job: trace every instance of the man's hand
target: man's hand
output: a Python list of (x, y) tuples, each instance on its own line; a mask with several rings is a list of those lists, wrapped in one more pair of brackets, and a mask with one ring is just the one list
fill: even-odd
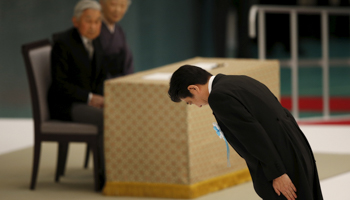
[(100, 95), (96, 94), (92, 94), (92, 97), (89, 103), (89, 106), (92, 106), (98, 108), (103, 108), (104, 104), (104, 97)]
[(273, 180), (273, 187), (276, 193), (280, 196), (281, 192), (288, 200), (294, 200), (297, 198), (296, 191), (297, 191), (294, 185), (291, 180), (287, 174), (283, 174), (283, 175)]

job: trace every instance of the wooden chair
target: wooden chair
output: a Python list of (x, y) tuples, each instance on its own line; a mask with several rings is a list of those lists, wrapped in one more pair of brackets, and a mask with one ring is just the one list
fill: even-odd
[(93, 153), (93, 161), (94, 187), (96, 191), (101, 190), (101, 183), (99, 178), (99, 174), (98, 141), (99, 139), (97, 126), (93, 125), (55, 120), (51, 120), (49, 114), (47, 100), (47, 95), (48, 89), (51, 83), (51, 78), (50, 55), (52, 47), (50, 41), (46, 39), (22, 45), (22, 53), (24, 58), (28, 80), (29, 82), (34, 123), (34, 152), (33, 165), (30, 189), (34, 190), (35, 188), (39, 165), (42, 142), (58, 142), (58, 154), (55, 181), (58, 182), (61, 175), (63, 175), (65, 167), (69, 142), (82, 142), (87, 143)]

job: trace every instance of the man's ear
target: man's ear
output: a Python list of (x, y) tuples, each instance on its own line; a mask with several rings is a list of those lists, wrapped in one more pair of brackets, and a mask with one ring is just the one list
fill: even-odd
[(190, 85), (186, 88), (191, 92), (189, 93), (195, 94), (199, 92), (199, 87), (196, 85)]
[(73, 24), (75, 28), (77, 28), (79, 24), (78, 19), (77, 18), (73, 16), (72, 19)]

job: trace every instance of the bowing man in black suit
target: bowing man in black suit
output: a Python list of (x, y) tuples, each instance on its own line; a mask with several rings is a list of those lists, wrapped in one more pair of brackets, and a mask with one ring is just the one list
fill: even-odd
[[(74, 15), (72, 19), (74, 27), (62, 33), (56, 37), (51, 54), (51, 67), (52, 83), (48, 93), (48, 101), (51, 118), (55, 119), (72, 121), (97, 125), (99, 130), (99, 134), (103, 135), (103, 109), (104, 103), (103, 90), (103, 86), (106, 76), (106, 72), (103, 63), (102, 48), (98, 37), (101, 29), (101, 8), (98, 2), (90, 0), (81, 0), (76, 5), (74, 9)], [(103, 145), (102, 136), (101, 135), (100, 147), (100, 153), (102, 173), (102, 178), (104, 178)]]
[(265, 85), (247, 76), (231, 75), (226, 75), (220, 74), (213, 76), (208, 72), (199, 67), (184, 65), (174, 72), (170, 81), (170, 87), (168, 92), (172, 101), (177, 102), (183, 101), (190, 105), (194, 104), (200, 107), (209, 104), (220, 128), (225, 138), (241, 157), (245, 159), (250, 172), (256, 193), (265, 200), (284, 199), (293, 200), (297, 198), (304, 200), (319, 200), (323, 199), (318, 176), (315, 160), (310, 145), (294, 119), (287, 109), (283, 108), (277, 99)]

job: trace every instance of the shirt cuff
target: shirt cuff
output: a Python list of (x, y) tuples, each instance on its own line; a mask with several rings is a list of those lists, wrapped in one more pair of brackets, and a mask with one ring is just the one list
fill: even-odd
[(89, 104), (92, 98), (93, 94), (90, 92), (88, 96), (88, 99), (87, 104)]

